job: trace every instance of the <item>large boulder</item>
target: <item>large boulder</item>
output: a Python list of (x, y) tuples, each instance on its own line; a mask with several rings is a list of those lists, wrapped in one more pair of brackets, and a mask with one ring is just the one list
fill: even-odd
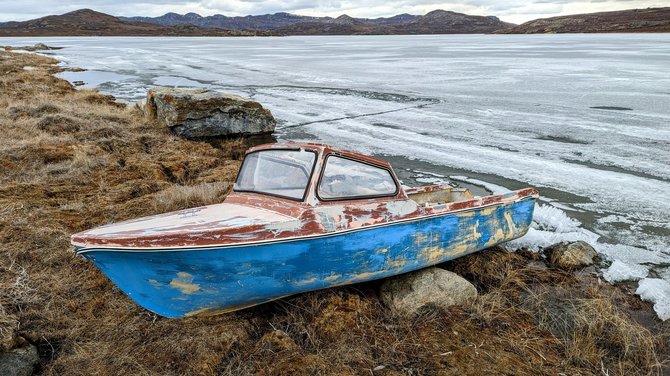
[(182, 89), (161, 88), (149, 90), (144, 111), (148, 118), (168, 127), (177, 134), (183, 137), (191, 139), (196, 138), (230, 136), (242, 136), (268, 134), (274, 131), (276, 122), (270, 111), (257, 102), (250, 99), (230, 94), (224, 94), (204, 89)]
[(4, 353), (0, 353), (0, 375), (25, 376), (29, 376), (33, 374), (36, 367), (40, 361), (39, 355), (37, 349), (34, 345), (28, 345), (27, 347), (12, 350)]
[(390, 279), (384, 282), (380, 291), (380, 297), (383, 303), (391, 309), (406, 315), (413, 315), (417, 313), (423, 308), (429, 306), (435, 306), (441, 308), (445, 308), (455, 305), (467, 305), (475, 301), (477, 297), (477, 291), (474, 285), (457, 274), (437, 267), (433, 267)]
[(550, 264), (565, 270), (570, 270), (579, 269), (588, 266), (593, 265), (597, 257), (597, 253), (594, 248), (584, 241), (578, 241), (574, 242), (566, 243), (563, 242), (552, 245), (544, 249), (544, 253)]

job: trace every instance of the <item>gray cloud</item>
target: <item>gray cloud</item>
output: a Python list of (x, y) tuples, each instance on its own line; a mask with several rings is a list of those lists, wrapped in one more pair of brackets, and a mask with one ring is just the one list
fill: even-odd
[(0, 0), (0, 22), (14, 20), (25, 20), (52, 14), (60, 14), (82, 8), (88, 8), (114, 15), (129, 16), (138, 15), (157, 16), (169, 12), (185, 13), (194, 12), (204, 15), (223, 14), (230, 16), (287, 12), (308, 15), (322, 15), (337, 16), (343, 14), (359, 17), (370, 17), (389, 16), (402, 13), (422, 14), (435, 9), (441, 9), (480, 15), (495, 15), (506, 21), (519, 23), (535, 18), (577, 13), (639, 8), (668, 6), (667, 0), (515, 0), (508, 1), (492, 0), (453, 0), (447, 1), (425, 0), (369, 0), (364, 2), (347, 0), (224, 0), (174, 1), (142, 0), (138, 2), (127, 0), (115, 0), (71, 1), (65, 4), (55, 0), (33, 0), (15, 1)]

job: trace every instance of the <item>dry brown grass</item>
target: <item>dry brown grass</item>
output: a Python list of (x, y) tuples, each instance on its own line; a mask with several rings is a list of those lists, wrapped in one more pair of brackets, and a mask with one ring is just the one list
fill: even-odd
[[(140, 116), (91, 91), (75, 91), (68, 83), (46, 74), (55, 71), (52, 59), (31, 55), (2, 53), (0, 61), (0, 90), (0, 208), (0, 334), (4, 348), (15, 344), (19, 335), (38, 345), (44, 356), (43, 372), (47, 374), (165, 374), (212, 373), (220, 353), (247, 334), (244, 321), (232, 316), (195, 321), (163, 320), (138, 308), (87, 262), (73, 255), (69, 242), (70, 234), (99, 224), (219, 201), (228, 191), (239, 165), (239, 157), (245, 146), (240, 140), (224, 142), (217, 149), (208, 144), (185, 141), (140, 120)], [(38, 67), (32, 71), (23, 71), (23, 66)]]
[(213, 182), (211, 183), (203, 183), (193, 186), (177, 185), (164, 190), (158, 193), (154, 196), (154, 207), (156, 212), (165, 212), (194, 207), (200, 205), (207, 205), (223, 201), (223, 200), (232, 187), (231, 182)]
[[(631, 319), (635, 312), (649, 312), (649, 306), (627, 298), (617, 289), (606, 286), (584, 288), (592, 284), (566, 273), (532, 267), (525, 258), (498, 250), (466, 257), (447, 266), (474, 282), (482, 294), (475, 306), (445, 311), (428, 311), (411, 321), (383, 308), (377, 296), (378, 282), (305, 294), (223, 316), (177, 320), (163, 319), (138, 307), (87, 261), (74, 256), (68, 241), (71, 233), (105, 223), (221, 201), (230, 189), (245, 143), (239, 140), (208, 143), (184, 141), (151, 124), (144, 123), (137, 114), (92, 91), (75, 91), (70, 85), (47, 74), (56, 70), (49, 58), (0, 52), (0, 93), (0, 229), (0, 347), (20, 346), (23, 338), (39, 346), (43, 361), (40, 372), (47, 375), (92, 375), (143, 374), (150, 375), (217, 374), (458, 375), (503, 374), (526, 375), (549, 374), (658, 374), (657, 362), (667, 359), (667, 329), (650, 320), (644, 326)], [(33, 66), (39, 69), (25, 72), (22, 66)]]
[(566, 360), (572, 364), (593, 368), (609, 369), (609, 374), (649, 374), (659, 370), (660, 365), (657, 346), (663, 347), (666, 345), (660, 336), (655, 336), (646, 328), (633, 321), (615, 305), (612, 291), (594, 286), (585, 290), (578, 290), (561, 287), (543, 287), (529, 293), (526, 304), (534, 313), (540, 326), (548, 330), (562, 341), (565, 348)]
[[(474, 309), (474, 315), (490, 325), (515, 321), (523, 317), (534, 323), (538, 329), (548, 332), (556, 341), (562, 355), (561, 364), (566, 367), (584, 368), (609, 375), (639, 375), (662, 374), (663, 366), (661, 359), (668, 361), (667, 326), (651, 318), (653, 314), (647, 304), (615, 287), (603, 283), (598, 279), (585, 273), (577, 275), (554, 269), (548, 269), (541, 263), (528, 265), (521, 256), (498, 249), (476, 257), (469, 256), (452, 263), (452, 269), (471, 276), (473, 282), (483, 285), (484, 280), (489, 292), (483, 295)], [(641, 311), (646, 320), (636, 321), (632, 315)]]

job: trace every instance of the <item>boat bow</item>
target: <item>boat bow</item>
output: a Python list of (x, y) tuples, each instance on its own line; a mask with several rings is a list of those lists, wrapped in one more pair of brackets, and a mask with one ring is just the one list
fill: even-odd
[(131, 220), (99, 227), (72, 235), (72, 244), (79, 249), (102, 248), (134, 248), (157, 249), (206, 246), (257, 240), (262, 234), (267, 237), (267, 232), (273, 229), (283, 229), (300, 226), (297, 218), (266, 209), (238, 204), (222, 203), (213, 205), (189, 209)]

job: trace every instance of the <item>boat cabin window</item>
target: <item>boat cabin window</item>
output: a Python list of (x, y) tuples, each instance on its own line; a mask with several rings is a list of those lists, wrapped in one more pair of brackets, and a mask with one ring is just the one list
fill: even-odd
[(261, 193), (298, 200), (303, 200), (312, 174), (316, 158), (316, 153), (311, 151), (271, 149), (248, 153), (244, 160), (234, 187), (234, 191)]
[(391, 174), (388, 170), (350, 159), (340, 157), (331, 155), (327, 157), (326, 164), (322, 174), (318, 188), (318, 195), (320, 199), (325, 200), (350, 199), (357, 198), (390, 196), (397, 194), (398, 188)]

